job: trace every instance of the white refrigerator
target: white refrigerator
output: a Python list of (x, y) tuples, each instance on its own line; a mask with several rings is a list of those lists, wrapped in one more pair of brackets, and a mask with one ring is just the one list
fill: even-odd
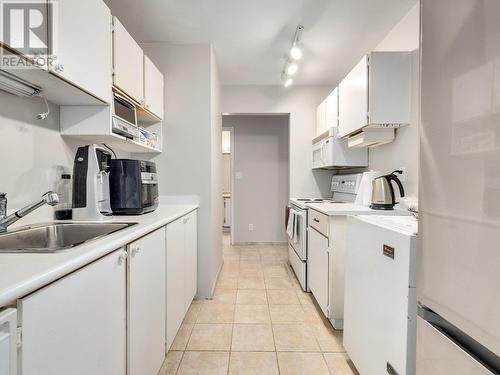
[(419, 316), (417, 320), (417, 375), (456, 375), (500, 374), (500, 87), (500, 0), (422, 0), (422, 37), (420, 157), (419, 244), (417, 254), (417, 298), (419, 305)]

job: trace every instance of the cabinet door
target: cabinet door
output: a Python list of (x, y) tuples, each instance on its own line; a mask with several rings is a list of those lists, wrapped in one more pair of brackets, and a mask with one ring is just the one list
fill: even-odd
[(58, 58), (51, 67), (51, 71), (110, 104), (111, 100), (112, 72), (112, 43), (111, 12), (102, 0), (65, 0), (56, 2), (58, 14), (53, 21), (58, 23), (58, 29), (53, 41), (54, 45), (53, 52)]
[(164, 77), (157, 67), (151, 61), (148, 56), (144, 55), (144, 94), (145, 108), (160, 118), (163, 118), (164, 98)]
[(194, 211), (184, 217), (185, 243), (184, 257), (185, 265), (185, 311), (186, 313), (193, 300), (197, 291), (197, 215), (196, 211)]
[(132, 37), (116, 17), (113, 20), (114, 29), (113, 36), (113, 65), (114, 69), (113, 82), (116, 86), (138, 102), (142, 104), (144, 99), (144, 95), (143, 91), (144, 85), (144, 63), (143, 52), (141, 48)]
[(162, 228), (148, 235), (129, 245), (128, 276), (127, 280), (128, 290), (128, 316), (127, 335), (128, 341), (127, 352), (128, 375), (156, 375), (163, 363), (165, 350), (165, 258), (165, 230)]
[(326, 129), (326, 101), (324, 101), (317, 107), (316, 112), (316, 136), (317, 136), (323, 133)]
[(338, 88), (335, 88), (329, 96), (328, 96), (326, 100), (325, 119), (325, 131), (332, 127), (338, 127)]
[(111, 374), (124, 375), (126, 370), (126, 271), (123, 250), (119, 250), (98, 260), (20, 300), (18, 305), (21, 316), (22, 332), (21, 366), (23, 375), (66, 375)]
[(360, 129), (368, 123), (368, 71), (367, 58), (365, 55), (361, 60), (350, 72), (339, 85), (339, 136), (343, 137), (355, 132)]
[(183, 219), (181, 218), (167, 225), (166, 233), (167, 253), (166, 292), (167, 309), (166, 316), (166, 323), (167, 349), (169, 349), (182, 322), (185, 314), (185, 298), (184, 257), (185, 233)]
[(329, 298), (329, 268), (328, 239), (313, 228), (309, 226), (308, 237), (308, 253), (309, 265), (308, 263), (309, 284), (311, 291), (319, 305), (325, 316), (329, 316), (327, 310)]

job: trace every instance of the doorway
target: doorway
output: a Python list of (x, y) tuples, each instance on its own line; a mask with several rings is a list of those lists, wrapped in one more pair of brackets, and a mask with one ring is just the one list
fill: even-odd
[(235, 245), (262, 243), (286, 243), (286, 234), (284, 228), (284, 213), (289, 197), (289, 114), (231, 114), (223, 116), (223, 144), (230, 143), (230, 149), (225, 149), (223, 156), (225, 165), (224, 170), (229, 172), (224, 177), (225, 190), (230, 190), (225, 199), (226, 222), (228, 226), (225, 230), (230, 233), (230, 244)]
[(233, 166), (234, 154), (233, 150), (234, 144), (234, 127), (223, 127), (222, 132), (223, 183), (223, 189), (222, 193), (223, 197), (223, 241), (225, 245), (233, 244), (232, 230), (233, 226), (232, 218), (233, 218), (232, 206), (233, 196)]

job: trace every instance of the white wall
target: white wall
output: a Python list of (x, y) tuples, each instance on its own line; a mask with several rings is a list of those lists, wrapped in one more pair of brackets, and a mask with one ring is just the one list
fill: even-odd
[[(85, 143), (69, 140), (61, 137), (59, 130), (59, 107), (51, 104), (49, 117), (44, 120), (36, 120), (35, 115), (45, 110), (45, 106), (39, 98), (22, 98), (0, 91), (0, 192), (7, 192), (9, 209), (18, 209), (37, 199), (45, 192), (55, 188), (55, 183), (60, 177), (61, 173), (73, 173), (73, 162), (77, 147)], [(53, 207), (44, 206), (17, 223), (19, 224), (41, 220), (44, 221), (53, 219)]]
[(370, 150), (370, 160), (369, 165), (371, 169), (383, 172), (390, 172), (401, 167), (406, 167), (406, 181), (403, 183), (406, 191), (406, 195), (416, 198), (418, 190), (418, 142), (419, 100), (419, 15), (419, 4), (417, 3), (410, 11), (391, 31), (375, 49), (379, 51), (413, 51), (413, 59), (412, 100), (412, 107), (411, 124), (396, 130), (396, 138), (394, 142), (374, 148)]
[[(241, 179), (235, 179), (232, 200), (234, 216), (232, 229), (235, 243), (256, 242), (285, 242), (286, 238), (283, 224), (284, 210), (288, 201), (289, 147), (289, 115), (275, 116), (244, 115), (240, 116), (224, 116), (223, 121), (224, 127), (234, 127), (234, 172), (241, 175)], [(253, 224), (255, 230), (249, 231), (249, 224)]]
[(210, 57), (209, 61), (210, 67), (210, 125), (211, 135), (210, 139), (211, 147), (211, 153), (210, 157), (211, 163), (211, 211), (212, 219), (210, 222), (212, 235), (211, 274), (210, 282), (211, 288), (210, 292), (213, 293), (218, 274), (222, 266), (223, 261), (222, 252), (222, 236), (221, 229), (223, 225), (224, 216), (223, 205), (223, 198), (221, 193), (223, 189), (223, 162), (221, 150), (222, 150), (222, 116), (220, 106), (220, 91), (219, 74), (213, 49), (210, 45)]
[(246, 114), (279, 113), (290, 114), (290, 125), (289, 192), (290, 196), (331, 196), (329, 189), (329, 183), (332, 173), (328, 171), (312, 171), (311, 167), (312, 163), (311, 142), (315, 135), (315, 125), (316, 107), (331, 90), (329, 87), (319, 86), (298, 86), (286, 88), (279, 86), (222, 86), (222, 113)]
[[(165, 76), (165, 113), (163, 131), (163, 153), (151, 159), (157, 163), (160, 181), (160, 195), (197, 195), (200, 200), (198, 234), (198, 297), (210, 297), (222, 258), (221, 230), (222, 226), (222, 210), (221, 183), (217, 181), (222, 162), (220, 144), (221, 140), (220, 123), (214, 114), (217, 109), (217, 85), (212, 56), (211, 47), (206, 44), (179, 45), (162, 43), (147, 43), (142, 45), (145, 52)], [(217, 198), (213, 191), (217, 189)]]

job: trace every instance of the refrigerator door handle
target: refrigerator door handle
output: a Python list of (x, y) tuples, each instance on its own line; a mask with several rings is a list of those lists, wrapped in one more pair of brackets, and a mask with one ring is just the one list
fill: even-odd
[(478, 342), (438, 314), (423, 305), (419, 303), (418, 310), (418, 315), (463, 350), (489, 370), (496, 374), (500, 374), (500, 357)]

